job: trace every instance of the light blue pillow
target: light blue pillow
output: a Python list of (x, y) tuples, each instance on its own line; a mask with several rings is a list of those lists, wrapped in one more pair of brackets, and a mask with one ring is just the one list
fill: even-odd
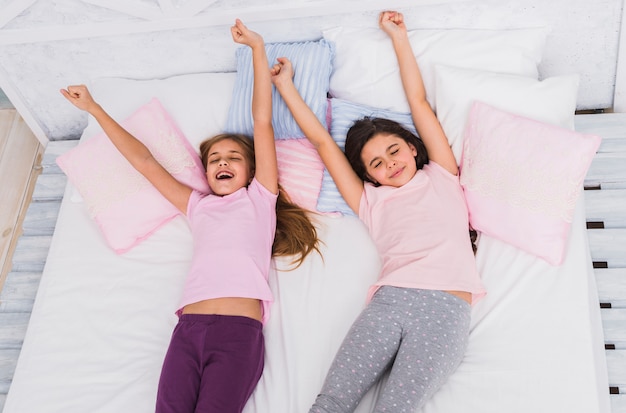
[[(416, 132), (410, 113), (401, 113), (392, 111), (358, 104), (348, 101), (332, 97), (329, 101), (331, 106), (330, 134), (341, 149), (345, 149), (346, 134), (355, 121), (367, 117), (386, 118), (397, 122), (414, 133)], [(340, 194), (333, 180), (327, 170), (324, 169), (320, 194), (318, 198), (317, 210), (321, 212), (340, 212), (346, 215), (356, 215), (350, 208)]]
[[(317, 41), (312, 41), (288, 43), (266, 43), (266, 49), (269, 65), (273, 65), (279, 57), (286, 57), (291, 61), (294, 68), (294, 83), (304, 100), (322, 123), (326, 126), (327, 95), (332, 67), (332, 60), (334, 52), (334, 44), (322, 39)], [(236, 52), (237, 66), (237, 75), (234, 86), (232, 100), (227, 119), (225, 131), (233, 133), (241, 133), (252, 136), (253, 130), (253, 122), (251, 108), (253, 85), (253, 73), (251, 49), (247, 46), (238, 48)], [(276, 139), (304, 138), (303, 134), (277, 90), (274, 87), (272, 92), (273, 126)]]

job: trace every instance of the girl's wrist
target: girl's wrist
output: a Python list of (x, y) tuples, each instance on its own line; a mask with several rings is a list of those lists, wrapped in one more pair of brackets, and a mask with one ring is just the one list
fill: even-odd
[(392, 43), (396, 44), (397, 43), (406, 42), (404, 41), (409, 42), (408, 35), (406, 32), (395, 31), (394, 33), (389, 33), (389, 37), (391, 38)]
[(86, 108), (86, 111), (90, 114), (95, 117), (96, 116), (98, 112), (104, 112), (104, 111), (100, 105), (96, 102), (95, 101), (89, 105), (90, 106)]
[(286, 88), (290, 87), (290, 85), (293, 85), (293, 80), (290, 78), (280, 78), (276, 80), (274, 84), (276, 88), (280, 91), (282, 91)]

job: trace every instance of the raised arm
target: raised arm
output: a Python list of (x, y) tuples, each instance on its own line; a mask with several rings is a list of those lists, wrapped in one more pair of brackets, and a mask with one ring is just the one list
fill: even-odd
[(253, 131), (255, 150), (255, 161), (256, 165), (255, 178), (267, 189), (273, 193), (278, 193), (278, 176), (276, 152), (272, 122), (272, 87), (270, 71), (263, 39), (259, 34), (248, 29), (238, 18), (231, 28), (231, 33), (234, 41), (251, 47), (254, 75), (253, 95), (252, 99)]
[(104, 110), (93, 98), (85, 85), (74, 85), (60, 91), (64, 97), (76, 107), (87, 112), (93, 116), (114, 145), (133, 167), (154, 185), (157, 190), (176, 207), (184, 213), (187, 213), (187, 204), (191, 193), (191, 189), (178, 181), (162, 166), (157, 161), (146, 146), (127, 131), (112, 118)]
[(379, 26), (390, 36), (397, 58), (404, 90), (410, 107), (413, 121), (417, 131), (427, 149), (429, 158), (437, 163), (454, 175), (458, 173), (457, 163), (441, 125), (426, 98), (426, 93), (419, 68), (411, 47), (402, 14), (394, 11), (385, 11), (379, 15)]
[(272, 67), (272, 81), (286, 103), (299, 126), (307, 138), (316, 148), (322, 160), (334, 181), (339, 191), (350, 208), (358, 214), (360, 200), (363, 190), (363, 183), (352, 168), (340, 147), (336, 143), (328, 132), (302, 98), (293, 82), (293, 68), (290, 61), (286, 58), (279, 58), (277, 63)]

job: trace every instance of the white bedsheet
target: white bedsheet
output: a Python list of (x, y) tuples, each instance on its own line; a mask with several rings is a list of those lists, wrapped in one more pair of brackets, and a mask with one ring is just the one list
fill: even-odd
[[(178, 217), (133, 251), (118, 257), (105, 244), (82, 204), (72, 201), (68, 186), (17, 369), (6, 401), (4, 413), (58, 413), (152, 412), (161, 364), (176, 319), (174, 315), (190, 256), (191, 240), (185, 219)], [(468, 349), (462, 365), (423, 410), (427, 413), (486, 412), (558, 412), (603, 413), (609, 411), (608, 387), (600, 316), (584, 226), (583, 197), (578, 204), (566, 262), (557, 268), (501, 242), (482, 236), (476, 260), (489, 294), (473, 308), (472, 330)], [(354, 217), (319, 217), (320, 232), (325, 243), (323, 260), (313, 255), (296, 272), (273, 271), (270, 278), (276, 301), (265, 329), (267, 347), (265, 372), (244, 412), (249, 413), (305, 413), (315, 397), (346, 330), (362, 308), (368, 286), (374, 281), (380, 264), (364, 226)], [(359, 413), (370, 412), (378, 386), (369, 393), (358, 408)]]

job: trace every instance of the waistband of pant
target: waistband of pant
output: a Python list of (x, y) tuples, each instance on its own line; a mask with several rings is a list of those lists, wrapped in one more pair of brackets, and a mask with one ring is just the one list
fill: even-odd
[(179, 322), (198, 322), (210, 324), (211, 323), (231, 323), (248, 325), (253, 327), (257, 327), (261, 330), (263, 326), (261, 322), (255, 319), (245, 316), (231, 315), (209, 314), (183, 314), (179, 316)]

